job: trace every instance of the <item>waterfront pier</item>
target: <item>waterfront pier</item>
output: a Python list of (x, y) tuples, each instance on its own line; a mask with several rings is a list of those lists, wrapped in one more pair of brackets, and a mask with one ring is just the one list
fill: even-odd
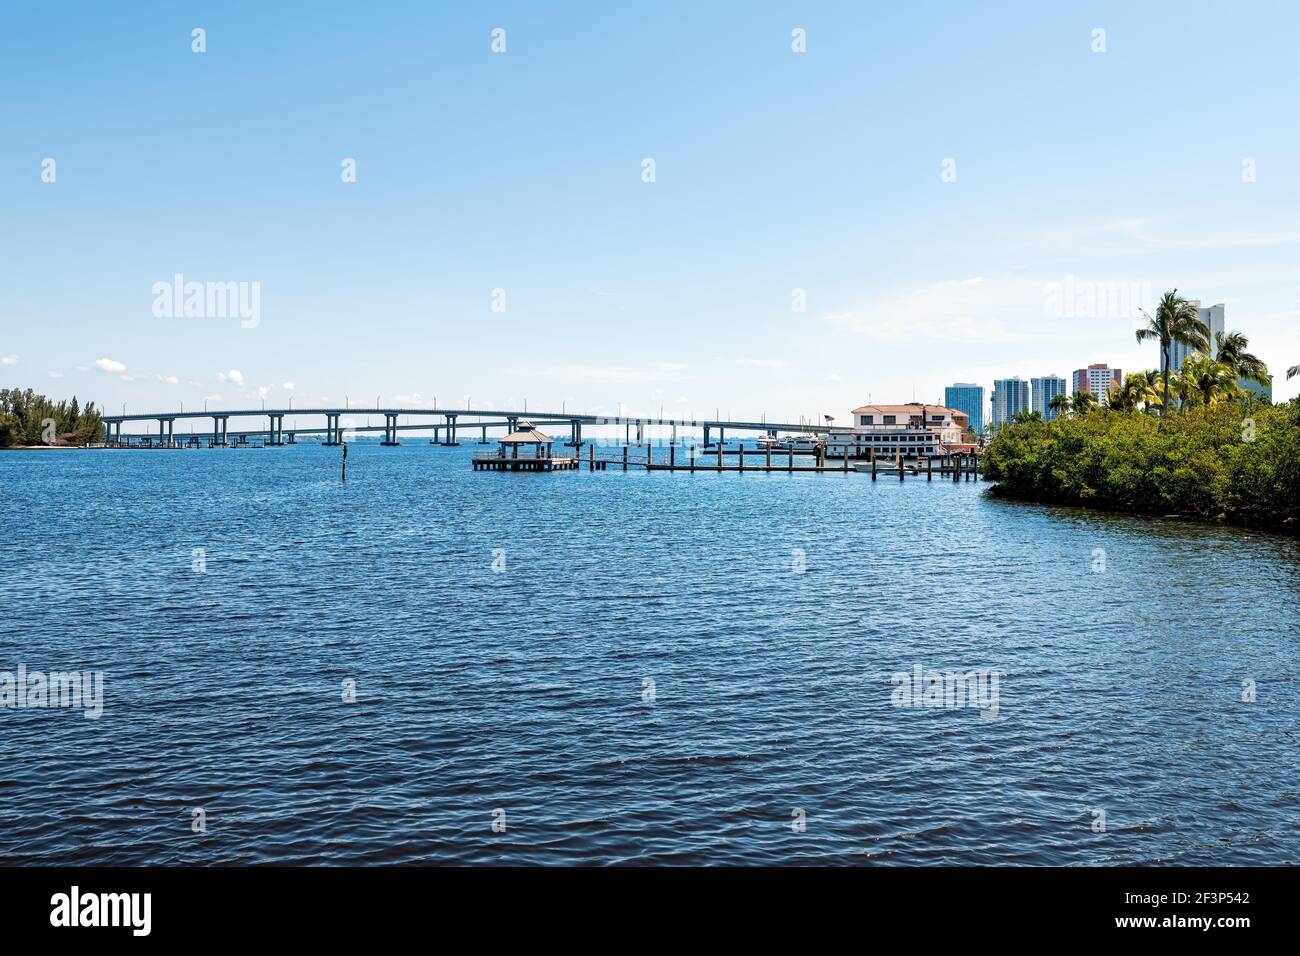
[[(574, 470), (578, 469), (578, 458), (574, 456), (555, 456), (552, 451), (554, 442), (552, 438), (534, 428), (531, 422), (519, 421), (517, 430), (509, 433), (501, 439), (496, 453), (476, 453), (473, 457), (473, 470), (478, 471), (551, 471)], [(520, 454), (520, 449), (525, 449), (525, 454)]]

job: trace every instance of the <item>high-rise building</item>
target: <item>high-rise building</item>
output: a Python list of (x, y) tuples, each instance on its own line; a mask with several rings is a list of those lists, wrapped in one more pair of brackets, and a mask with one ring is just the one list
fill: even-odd
[[(1198, 317), (1209, 329), (1210, 358), (1216, 357), (1217, 351), (1216, 336), (1225, 333), (1225, 306), (1222, 302), (1209, 307), (1201, 308), (1198, 300), (1190, 300), (1197, 308)], [(1171, 345), (1171, 375), (1180, 372), (1186, 360), (1195, 350), (1183, 343), (1175, 341)], [(1164, 370), (1164, 358), (1162, 350), (1160, 354), (1159, 369)]]
[(1057, 417), (1057, 412), (1051, 408), (1051, 400), (1058, 395), (1066, 394), (1067, 383), (1065, 379), (1053, 374), (1031, 379), (1032, 393), (1032, 410), (1041, 414), (1044, 419), (1049, 421)]
[[(1197, 308), (1198, 318), (1208, 327), (1209, 358), (1217, 358), (1218, 348), (1217, 337), (1226, 334), (1226, 313), (1225, 305), (1221, 303), (1208, 307), (1201, 307), (1198, 300), (1190, 300)], [(1176, 374), (1181, 370), (1186, 359), (1192, 355), (1195, 350), (1183, 343), (1173, 342), (1171, 346), (1171, 374)], [(1267, 387), (1240, 377), (1237, 382), (1238, 388), (1265, 396), (1271, 401), (1272, 391), (1271, 381)], [(1162, 352), (1160, 366), (1163, 372), (1164, 365)]]
[(1109, 368), (1105, 363), (1091, 364), (1087, 368), (1075, 370), (1073, 377), (1073, 392), (1090, 392), (1095, 395), (1099, 405), (1107, 405), (1111, 383), (1122, 384), (1122, 370)]
[(1244, 378), (1239, 378), (1237, 384), (1243, 391), (1257, 394), (1272, 402), (1272, 376), (1269, 376), (1269, 384), (1265, 386), (1253, 381), (1248, 380)]
[(947, 407), (958, 410), (966, 414), (969, 426), (977, 435), (984, 434), (984, 386), (966, 383), (956, 383), (945, 388), (945, 396), (944, 403)]
[(1023, 380), (1018, 376), (1007, 379), (995, 380), (992, 404), (992, 425), (997, 426), (1005, 424), (1015, 415), (1030, 409), (1030, 383)]

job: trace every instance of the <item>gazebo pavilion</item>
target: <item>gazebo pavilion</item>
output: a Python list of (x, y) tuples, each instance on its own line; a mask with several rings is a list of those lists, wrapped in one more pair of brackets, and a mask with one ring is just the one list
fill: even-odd
[[(534, 471), (577, 470), (579, 460), (575, 457), (555, 457), (552, 452), (554, 440), (538, 430), (528, 421), (519, 421), (515, 430), (503, 437), (495, 454), (479, 454), (474, 456), (474, 470), (520, 470)], [(520, 448), (531, 449), (531, 454), (520, 454)]]

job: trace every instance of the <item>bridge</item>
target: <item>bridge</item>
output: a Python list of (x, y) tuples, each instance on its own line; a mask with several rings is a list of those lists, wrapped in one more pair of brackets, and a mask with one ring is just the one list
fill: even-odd
[[(724, 442), (727, 430), (762, 433), (775, 437), (782, 433), (824, 434), (828, 428), (810, 423), (792, 423), (594, 415), (562, 412), (389, 407), (356, 408), (342, 407), (209, 410), (190, 412), (154, 412), (103, 416), (106, 444), (121, 445), (155, 438), (147, 433), (122, 434), (123, 422), (158, 422), (157, 440), (164, 446), (176, 446), (175, 423), (182, 420), (211, 420), (211, 445), (229, 445), (230, 419), (264, 420), (266, 427), (234, 428), (236, 436), (262, 438), (269, 446), (293, 443), (299, 435), (324, 435), (326, 445), (340, 445), (346, 432), (383, 432), (383, 445), (397, 445), (400, 430), (432, 430), (434, 442), (456, 446), (461, 429), (479, 429), (481, 441), (487, 441), (488, 428), (513, 431), (520, 420), (528, 420), (538, 427), (569, 427), (569, 446), (581, 447), (583, 426), (624, 426), (630, 442), (630, 431), (635, 426), (637, 444), (643, 443), (646, 426), (670, 427), (676, 444), (678, 428), (702, 429), (706, 447), (716, 429), (718, 443)], [(292, 427), (285, 438), (284, 417), (324, 419), (322, 426)], [(384, 425), (359, 425), (346, 420), (362, 416), (384, 416)], [(410, 418), (429, 419), (412, 424)]]

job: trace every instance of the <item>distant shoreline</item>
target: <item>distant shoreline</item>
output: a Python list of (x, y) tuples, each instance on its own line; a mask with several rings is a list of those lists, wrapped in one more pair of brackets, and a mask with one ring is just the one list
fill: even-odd
[(0, 446), (0, 452), (13, 451), (38, 450), (75, 450), (102, 449), (108, 447), (102, 443), (97, 444), (85, 445), (46, 445), (42, 444), (34, 445), (14, 445)]

